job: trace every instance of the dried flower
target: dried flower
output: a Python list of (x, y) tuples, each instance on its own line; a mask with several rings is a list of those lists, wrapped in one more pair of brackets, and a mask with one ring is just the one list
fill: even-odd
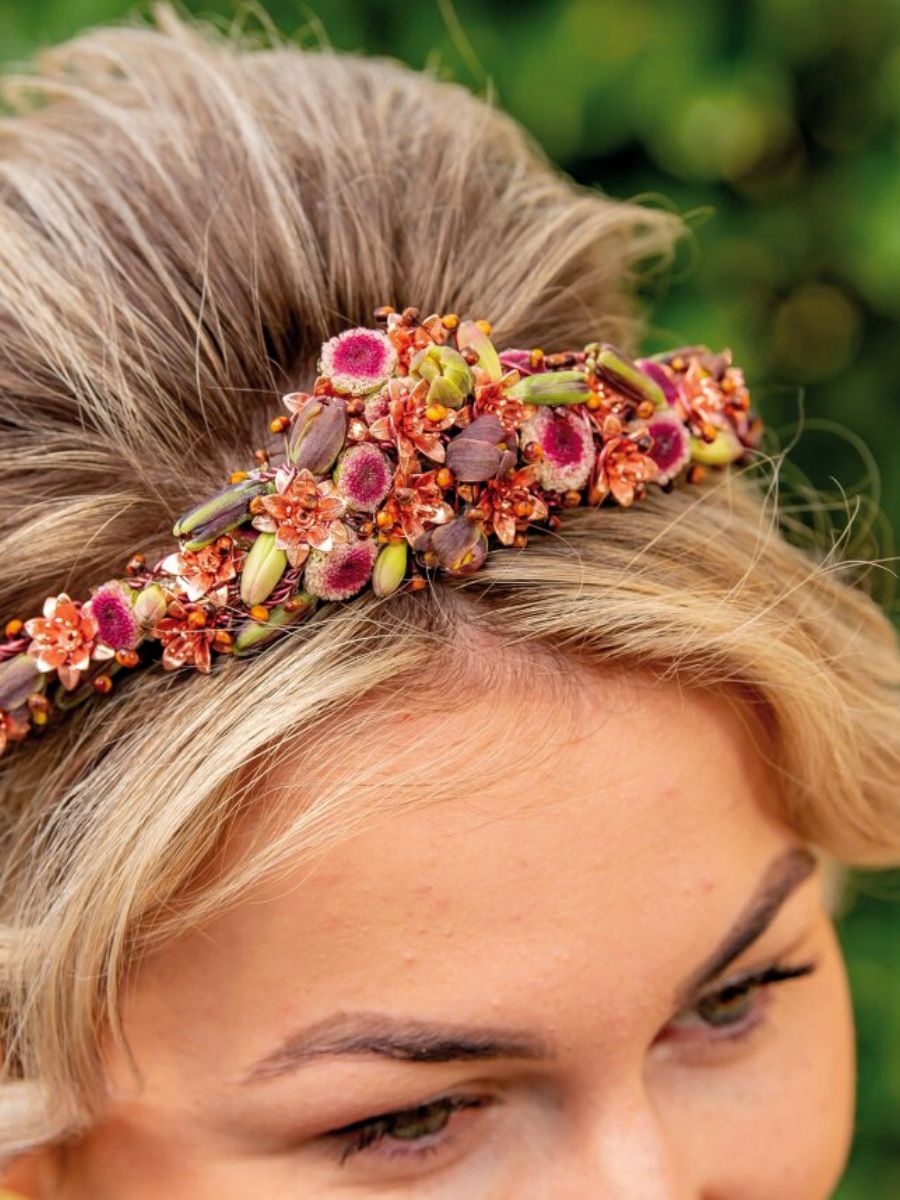
[(475, 506), (480, 513), (485, 529), (494, 532), (503, 545), (512, 545), (519, 524), (545, 520), (550, 513), (536, 483), (537, 464), (529, 464), (503, 478), (493, 479), (487, 482), (481, 491)]
[(98, 623), (88, 607), (72, 599), (64, 592), (54, 597), (48, 597), (43, 604), (43, 616), (25, 621), (25, 629), (31, 640), (26, 650), (34, 659), (39, 670), (43, 672), (57, 671), (61, 683), (66, 690), (73, 690), (78, 684), (83, 674), (89, 667), (92, 658), (101, 660), (113, 657), (115, 651), (98, 643)]
[(596, 458), (596, 451), (591, 424), (582, 413), (565, 409), (539, 408), (534, 417), (524, 423), (519, 432), (520, 443), (523, 448), (530, 442), (536, 442), (541, 452), (537, 477), (540, 484), (544, 489), (561, 491), (582, 489), (587, 482)]
[(337, 490), (350, 508), (372, 512), (382, 503), (390, 488), (393, 476), (393, 468), (384, 453), (371, 443), (360, 443), (349, 448), (340, 455), (334, 477)]
[[(486, 414), (478, 417), (458, 433), (448, 444), (446, 450), (447, 466), (459, 480), (467, 482), (483, 481), (505, 473), (516, 465), (518, 446), (514, 434), (508, 436), (497, 416)], [(516, 448), (511, 450), (509, 442)]]
[(276, 548), (286, 551), (290, 566), (297, 567), (304, 563), (311, 548), (328, 551), (337, 542), (347, 542), (349, 534), (341, 519), (347, 507), (330, 478), (317, 482), (311, 472), (304, 468), (291, 477), (286, 476), (281, 479), (279, 491), (259, 497), (257, 503), (257, 512), (252, 521), (254, 527), (264, 532), (276, 533)]
[(216, 603), (227, 604), (227, 585), (240, 572), (246, 552), (229, 535), (220, 535), (211, 543), (195, 551), (184, 549), (170, 555), (160, 564), (163, 571), (175, 577), (190, 601), (195, 601), (208, 594)]
[(222, 632), (220, 622), (224, 619), (220, 608), (201, 602), (190, 602), (175, 596), (169, 603), (166, 614), (153, 630), (153, 637), (159, 639), (163, 646), (162, 663), (165, 670), (173, 670), (186, 665), (192, 665), (204, 674), (211, 671), (211, 650)]
[(658, 471), (657, 465), (650, 456), (642, 452), (636, 443), (627, 436), (614, 436), (605, 443), (598, 454), (588, 495), (588, 504), (599, 504), (610, 492), (618, 503), (626, 507), (632, 504), (640, 487), (656, 478)]
[(354, 540), (347, 544), (336, 546), (330, 551), (313, 550), (309, 555), (304, 574), (304, 586), (313, 595), (325, 600), (334, 601), (347, 599), (362, 589), (370, 581), (378, 552), (378, 544), (373, 538)]
[(388, 336), (383, 332), (366, 328), (353, 328), (332, 338), (323, 345), (318, 369), (321, 375), (326, 376), (336, 391), (353, 395), (362, 395), (377, 390), (387, 381), (396, 366), (397, 354)]
[(413, 546), (429, 526), (442, 525), (454, 517), (454, 509), (444, 498), (444, 490), (437, 481), (437, 470), (432, 470), (399, 478), (385, 504), (376, 518), (383, 533), (391, 537), (402, 533)]
[(456, 422), (456, 410), (441, 405), (431, 406), (428, 402), (429, 385), (427, 380), (421, 380), (412, 387), (407, 379), (396, 378), (388, 384), (388, 397), (387, 414), (370, 424), (370, 434), (378, 441), (392, 441), (396, 444), (401, 470), (406, 471), (414, 469), (418, 450), (436, 462), (444, 462), (445, 448), (439, 434)]
[(435, 529), (429, 540), (429, 548), (435, 556), (441, 568), (451, 574), (471, 574), (482, 565), (487, 552), (487, 539), (480, 522), (471, 520), (464, 514)]
[(168, 601), (165, 591), (159, 584), (150, 583), (139, 592), (134, 602), (134, 613), (141, 626), (145, 629), (153, 628), (165, 614)]
[(691, 456), (690, 438), (685, 425), (674, 411), (660, 411), (648, 420), (647, 429), (653, 439), (649, 454), (659, 469), (655, 482), (663, 486), (671, 481), (690, 460)]
[(29, 734), (31, 726), (29, 721), (22, 711), (16, 712), (10, 712), (0, 709), (0, 755), (5, 754), (10, 742), (22, 742)]

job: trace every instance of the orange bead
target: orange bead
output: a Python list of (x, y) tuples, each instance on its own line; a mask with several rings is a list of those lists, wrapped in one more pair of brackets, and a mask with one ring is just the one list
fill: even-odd
[(51, 706), (48, 698), (41, 693), (37, 692), (29, 695), (27, 699), (27, 705), (33, 718), (37, 720), (38, 714), (48, 714)]
[(447, 488), (451, 486), (454, 478), (452, 473), (448, 467), (440, 467), (436, 473), (435, 480), (439, 487), (443, 488)]
[(383, 529), (393, 524), (393, 520), (389, 513), (381, 509), (380, 511), (376, 513), (375, 522), (378, 527)]
[(226, 630), (221, 630), (216, 633), (214, 640), (216, 646), (220, 649), (230, 648), (234, 642), (234, 638), (232, 634)]
[(637, 410), (637, 416), (642, 419), (646, 420), (653, 416), (655, 410), (655, 406), (651, 400), (644, 400), (639, 403)]
[(459, 318), (457, 314), (452, 313), (441, 316), (441, 325), (447, 330), (452, 332), (458, 328), (459, 324)]
[(389, 305), (384, 305), (375, 309), (373, 314), (376, 321), (386, 321), (388, 316), (392, 314), (396, 311), (394, 307)]
[(259, 604), (253, 606), (249, 609), (249, 613), (252, 619), (260, 622), (264, 622), (268, 621), (270, 615), (269, 610), (265, 605)]
[(562, 500), (565, 507), (575, 507), (581, 504), (582, 497), (580, 492), (573, 490), (569, 490), (564, 493)]
[(525, 533), (520, 532), (515, 534), (513, 541), (513, 546), (520, 549), (525, 547), (527, 544), (527, 537)]
[(115, 658), (120, 665), (127, 668), (132, 668), (138, 665), (139, 659), (137, 652), (133, 649), (129, 648), (121, 648), (116, 651)]
[(695, 463), (690, 466), (687, 473), (687, 479), (690, 484), (699, 484), (703, 482), (706, 473), (703, 464)]
[(290, 424), (290, 418), (284, 415), (280, 415), (272, 420), (269, 427), (272, 434), (279, 434), (284, 432)]
[(530, 365), (534, 368), (539, 367), (545, 356), (545, 352), (540, 348), (535, 348), (530, 351), (529, 360)]
[(421, 576), (416, 575), (411, 577), (408, 584), (409, 591), (419, 591), (426, 587), (426, 580)]
[(447, 416), (447, 410), (443, 405), (436, 403), (428, 407), (425, 411), (426, 418), (433, 422), (440, 422)]
[(242, 470), (238, 470), (231, 473), (229, 477), (229, 482), (233, 484), (239, 483), (249, 478), (249, 473)]
[(126, 572), (130, 577), (139, 573), (143, 570), (146, 561), (143, 553), (137, 553), (129, 559), (126, 565)]
[(189, 613), (187, 620), (188, 625), (193, 628), (201, 628), (205, 627), (207, 623), (205, 614), (200, 610), (194, 610)]
[(24, 630), (24, 622), (17, 618), (11, 620), (6, 624), (5, 629), (6, 636), (12, 638), (17, 636)]
[(101, 694), (107, 694), (112, 690), (113, 682), (109, 675), (105, 674), (100, 674), (93, 679), (92, 684), (95, 691)]
[(592, 392), (591, 394), (585, 402), (586, 407), (590, 410), (595, 411), (601, 407), (603, 402), (601, 398), (598, 394)]
[(481, 319), (475, 322), (476, 325), (486, 337), (490, 337), (492, 330), (491, 324), (487, 320)]

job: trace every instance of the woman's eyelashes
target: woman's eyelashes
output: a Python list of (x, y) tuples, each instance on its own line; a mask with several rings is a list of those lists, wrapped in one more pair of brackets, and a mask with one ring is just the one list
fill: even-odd
[[(475, 1122), (480, 1111), (496, 1102), (497, 1096), (456, 1094), (438, 1097), (416, 1106), (367, 1118), (328, 1132), (321, 1138), (342, 1165), (353, 1159), (373, 1165), (411, 1166), (426, 1159), (437, 1166), (441, 1154), (448, 1152), (458, 1136)], [(657, 1041), (705, 1043), (713, 1055), (722, 1042), (731, 1044), (749, 1035), (762, 1024), (773, 986), (813, 974), (818, 963), (810, 961), (795, 965), (776, 963), (758, 971), (746, 972), (703, 994), (690, 1006), (670, 1020), (657, 1037)]]

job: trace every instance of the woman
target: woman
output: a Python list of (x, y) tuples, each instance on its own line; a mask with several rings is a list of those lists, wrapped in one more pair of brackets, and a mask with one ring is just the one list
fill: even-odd
[[(581, 390), (588, 365), (596, 388), (577, 421), (617, 396), (640, 425), (679, 368), (600, 358), (599, 344), (634, 352), (638, 327), (629, 293), (640, 265), (669, 251), (680, 230), (674, 217), (578, 189), (555, 173), (513, 123), (462, 91), (390, 63), (291, 50), (241, 51), (163, 11), (159, 28), (95, 32), (43, 57), (37, 77), (9, 86), (19, 111), (4, 123), (0, 382), (7, 455), (0, 590), (19, 669), (59, 676), (57, 705), (9, 708), (4, 762), (4, 1077), (0, 1098), (7, 1185), (30, 1197), (223, 1200), (235, 1196), (825, 1200), (839, 1181), (853, 1130), (854, 1057), (847, 987), (830, 915), (840, 867), (900, 861), (900, 656), (891, 624), (863, 588), (861, 564), (804, 548), (780, 532), (771, 464), (750, 435), (729, 468), (602, 478), (591, 448), (593, 501), (539, 522), (541, 495), (564, 508), (586, 480), (554, 475), (552, 448), (536, 424), (520, 442), (544, 482), (513, 515), (506, 544), (486, 553), (479, 526), (457, 556), (437, 529), (463, 529), (433, 495), (432, 519), (380, 543), (387, 492), (352, 519), (352, 546), (372, 540), (371, 587), (340, 594), (326, 579), (329, 542), (290, 515), (285, 497), (305, 462), (322, 497), (346, 502), (348, 460), (321, 449), (336, 407), (368, 425), (361, 442), (449, 476), (475, 508), (481, 459), (509, 451), (496, 437), (446, 451), (463, 396), (526, 398), (517, 425), (544, 420), (535, 379)], [(404, 433), (382, 393), (337, 386), (340, 332), (355, 326), (411, 374), (422, 328), (458, 357), (436, 360), (444, 403)], [(166, 646), (165, 666), (128, 673), (138, 653), (123, 640), (109, 669), (71, 648), (115, 649), (95, 586), (116, 570), (142, 592), (141, 628)], [(147, 567), (165, 554), (169, 581), (197, 585), (191, 538), (202, 525), (226, 551), (201, 588), (160, 594)], [(249, 622), (223, 637), (209, 594), (238, 587)], [(238, 489), (247, 489), (247, 557), (236, 575), (237, 533), (221, 517)], [(539, 352), (503, 356), (504, 384), (491, 374), (493, 348), (595, 349), (546, 363)], [(265, 491), (246, 465), (271, 466), (288, 430), (287, 473)], [(62, 641), (46, 623), (88, 594)], [(291, 569), (305, 600), (272, 608)], [(743, 386), (721, 359), (701, 375)], [(631, 446), (642, 463), (660, 450), (652, 436)], [(283, 637), (256, 635), (279, 611)], [(74, 707), (88, 672), (96, 697)], [(417, 575), (411, 551), (440, 568)], [(272, 419), (284, 392), (293, 418)]]

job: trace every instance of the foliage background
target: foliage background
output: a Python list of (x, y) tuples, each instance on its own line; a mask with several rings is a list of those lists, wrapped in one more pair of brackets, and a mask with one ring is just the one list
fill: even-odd
[[(674, 279), (654, 287), (648, 350), (693, 340), (731, 348), (749, 376), (756, 406), (784, 442), (802, 417), (803, 434), (790, 457), (812, 482), (836, 496), (838, 521), (866, 487), (882, 504), (881, 517), (863, 506), (859, 525), (872, 528), (883, 556), (894, 554), (892, 535), (900, 520), (900, 0), (491, 0), (424, 0), (412, 5), (389, 0), (269, 0), (268, 11), (279, 30), (346, 49), (389, 54), (419, 67), (432, 62), (479, 91), (490, 78), (500, 102), (531, 130), (560, 165), (578, 180), (622, 197), (651, 195), (690, 216), (694, 237)], [(855, 998), (860, 1056), (859, 1135), (839, 1200), (883, 1200), (900, 1190), (900, 878), (882, 875), (858, 880), (840, 926)], [(88, 25), (135, 15), (129, 0), (0, 0), (0, 61), (13, 62)], [(229, 0), (187, 0), (186, 9), (230, 21), (237, 10)], [(884, 602), (895, 607), (891, 570), (876, 581)], [(242, 20), (265, 21), (251, 10)]]

